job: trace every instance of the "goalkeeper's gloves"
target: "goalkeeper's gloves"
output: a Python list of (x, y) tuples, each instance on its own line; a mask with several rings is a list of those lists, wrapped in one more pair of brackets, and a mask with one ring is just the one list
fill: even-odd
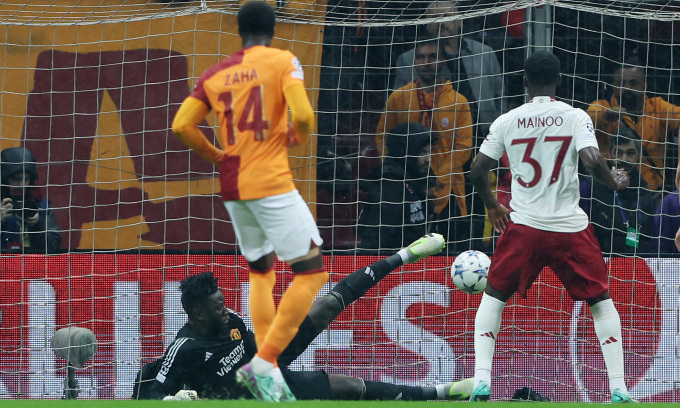
[(200, 399), (196, 391), (192, 390), (179, 390), (174, 396), (170, 395), (163, 398), (164, 401), (191, 401)]

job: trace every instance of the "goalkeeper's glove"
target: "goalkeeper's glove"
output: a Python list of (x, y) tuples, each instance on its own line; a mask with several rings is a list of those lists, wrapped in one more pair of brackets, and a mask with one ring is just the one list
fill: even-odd
[(200, 399), (196, 391), (192, 390), (179, 390), (174, 396), (170, 395), (163, 398), (164, 401), (191, 401)]

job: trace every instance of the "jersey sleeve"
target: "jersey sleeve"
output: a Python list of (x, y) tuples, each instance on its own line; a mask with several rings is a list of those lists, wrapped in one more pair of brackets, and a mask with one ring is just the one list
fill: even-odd
[(489, 129), (489, 132), (487, 136), (480, 147), (479, 151), (490, 158), (498, 161), (505, 151), (504, 141), (502, 135), (500, 121), (499, 123), (498, 119), (492, 123)]
[(216, 66), (213, 66), (205, 71), (200, 77), (195, 86), (190, 96), (199, 100), (205, 104), (209, 109), (213, 109), (209, 99), (204, 87), (205, 81), (213, 76), (218, 70)]
[(574, 136), (574, 145), (577, 151), (579, 151), (587, 147), (593, 147), (598, 148), (598, 142), (595, 133), (593, 123), (589, 115), (580, 109), (575, 111), (576, 112), (573, 132)]
[(183, 388), (183, 386), (187, 379), (189, 371), (187, 368), (191, 366), (191, 357), (188, 353), (190, 338), (177, 338), (167, 349), (162, 361), (161, 367), (154, 381), (152, 389), (155, 393), (162, 393), (165, 395), (173, 395)]
[(281, 89), (284, 91), (293, 84), (304, 83), (304, 74), (302, 66), (298, 58), (290, 52), (286, 52), (282, 60), (283, 72), (281, 82)]

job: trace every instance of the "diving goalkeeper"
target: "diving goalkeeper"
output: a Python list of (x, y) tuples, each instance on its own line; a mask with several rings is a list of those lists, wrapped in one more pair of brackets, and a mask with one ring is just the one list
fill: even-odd
[[(254, 335), (239, 316), (224, 305), (225, 299), (212, 273), (207, 272), (189, 277), (180, 284), (182, 306), (188, 316), (188, 321), (167, 349), (162, 359), (143, 367), (132, 398), (161, 398), (177, 395), (177, 399), (225, 399), (252, 398), (250, 393), (236, 382), (235, 371), (250, 360), (257, 350)], [(287, 368), (330, 323), (350, 304), (362, 296), (379, 281), (401, 265), (416, 262), (443, 249), (445, 240), (439, 234), (428, 234), (392, 255), (353, 273), (342, 280), (327, 294), (315, 301), (294, 339), (277, 360), (283, 376), (296, 398), (302, 400), (322, 399), (327, 400), (424, 400), (467, 399), (472, 390), (471, 379), (430, 387), (418, 387), (369, 381), (344, 375), (328, 374), (323, 371), (292, 371)], [(197, 394), (185, 390), (195, 390)]]

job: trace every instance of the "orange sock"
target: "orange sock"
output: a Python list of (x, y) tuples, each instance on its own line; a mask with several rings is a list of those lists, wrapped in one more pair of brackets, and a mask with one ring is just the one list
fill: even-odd
[(276, 276), (273, 268), (265, 272), (256, 272), (251, 270), (249, 274), (250, 284), (250, 293), (249, 298), (250, 312), (258, 348), (262, 347), (267, 334), (270, 329), (276, 313), (273, 296), (273, 289), (276, 282)]
[(328, 273), (324, 271), (310, 274), (300, 274), (295, 276), (291, 285), (285, 292), (279, 305), (278, 310), (263, 345), (258, 353), (261, 358), (272, 363), (276, 362), (278, 357), (294, 337), (298, 331), (300, 325), (308, 313), (312, 303), (319, 291), (328, 280)]

